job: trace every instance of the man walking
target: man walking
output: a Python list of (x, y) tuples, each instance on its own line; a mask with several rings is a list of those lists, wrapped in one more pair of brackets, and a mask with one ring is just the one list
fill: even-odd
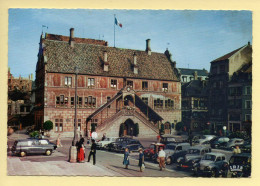
[(158, 155), (159, 161), (160, 172), (161, 170), (162, 172), (162, 168), (166, 169), (165, 168), (165, 159), (166, 155), (163, 149), (163, 147), (160, 147), (160, 150)]
[(91, 151), (90, 152), (88, 158), (88, 163), (90, 160), (92, 154), (93, 156), (93, 165), (95, 165), (96, 161), (96, 144), (94, 139), (92, 139)]

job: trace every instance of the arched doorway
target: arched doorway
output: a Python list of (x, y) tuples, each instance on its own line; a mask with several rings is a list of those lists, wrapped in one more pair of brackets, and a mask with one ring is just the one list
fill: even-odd
[(119, 136), (136, 136), (136, 131), (135, 127), (136, 127), (134, 123), (131, 119), (127, 119), (125, 122), (120, 125), (120, 130), (119, 134), (120, 132)]

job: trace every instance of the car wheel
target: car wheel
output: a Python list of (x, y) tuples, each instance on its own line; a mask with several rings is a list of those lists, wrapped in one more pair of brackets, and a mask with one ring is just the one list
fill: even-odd
[(166, 160), (166, 164), (168, 165), (172, 164), (172, 158), (170, 157), (169, 156)]
[(211, 177), (218, 177), (218, 173), (216, 169), (213, 169), (211, 173)]
[(26, 152), (22, 151), (20, 153), (21, 158), (22, 157), (26, 156)]
[(45, 154), (48, 156), (50, 156), (52, 154), (52, 150), (48, 150), (50, 149), (46, 150)]

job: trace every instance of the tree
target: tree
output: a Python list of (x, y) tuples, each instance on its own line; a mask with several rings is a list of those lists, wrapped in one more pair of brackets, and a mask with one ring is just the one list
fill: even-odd
[(183, 122), (178, 122), (175, 127), (177, 131), (181, 131), (182, 130), (184, 126)]
[(49, 120), (45, 121), (43, 125), (43, 129), (49, 131), (53, 129), (53, 122)]

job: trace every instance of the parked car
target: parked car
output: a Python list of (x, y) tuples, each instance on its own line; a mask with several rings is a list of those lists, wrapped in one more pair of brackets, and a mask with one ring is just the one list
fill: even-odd
[(228, 142), (229, 142), (229, 138), (227, 137), (217, 137), (213, 139), (210, 141), (210, 144), (211, 148), (225, 148)]
[(186, 155), (187, 151), (190, 147), (190, 144), (188, 143), (177, 143), (179, 144), (173, 143), (169, 143), (171, 144), (167, 144), (164, 150), (166, 154), (166, 163), (167, 165), (171, 164), (176, 161), (179, 157)]
[(115, 142), (118, 137), (109, 137), (105, 138), (103, 141), (99, 141), (95, 144), (97, 145), (97, 149), (104, 149), (105, 145), (106, 145), (112, 142)]
[(205, 145), (209, 144), (209, 141), (217, 137), (214, 135), (204, 135), (199, 139), (194, 141), (194, 144), (197, 145)]
[(251, 153), (251, 140), (246, 140), (248, 141), (245, 141), (243, 145), (240, 146), (240, 148), (242, 153)]
[(21, 140), (17, 140), (15, 141), (13, 146), (12, 147), (12, 153), (19, 155), (22, 157), (23, 157), (29, 154), (45, 154), (48, 156), (52, 154), (52, 153), (57, 147), (56, 145), (48, 141), (50, 140), (46, 139), (23, 139)]
[(144, 151), (144, 157), (146, 160), (150, 160), (154, 161), (156, 160), (155, 158), (155, 154), (157, 154), (159, 150), (160, 146), (161, 147), (165, 148), (165, 144), (159, 143), (153, 143), (148, 147), (150, 148), (146, 148)]
[(171, 143), (177, 142), (176, 137), (176, 136), (169, 135), (165, 134), (167, 135), (162, 135), (161, 138), (160, 142), (166, 145), (166, 144)]
[(194, 175), (198, 176), (199, 175), (205, 175), (213, 177), (218, 177), (221, 175), (224, 177), (226, 177), (228, 169), (228, 163), (224, 154), (220, 153), (216, 153), (210, 152), (212, 153), (206, 153), (199, 162), (195, 164), (193, 169), (194, 173)]
[(204, 155), (206, 153), (207, 153), (211, 152), (211, 148), (206, 146), (194, 146), (187, 150), (187, 154), (185, 156), (177, 158), (177, 168), (182, 169), (180, 168), (191, 169), (194, 167), (195, 163), (198, 163)]
[(249, 153), (239, 153), (241, 154), (236, 154), (232, 155), (229, 161), (229, 164), (228, 177), (247, 177), (251, 176), (251, 154)]
[[(110, 147), (111, 151), (119, 152), (123, 152), (126, 147), (129, 147), (129, 145), (137, 145), (134, 147), (138, 146), (142, 148), (143, 148), (143, 147), (140, 142), (140, 141), (135, 139), (124, 137), (120, 137), (122, 138), (117, 138), (115, 142), (110, 143)], [(134, 148), (133, 146), (132, 148)]]
[(240, 146), (244, 144), (244, 140), (240, 138), (233, 138), (229, 140), (226, 145), (226, 149), (232, 150), (236, 147), (234, 146)]

